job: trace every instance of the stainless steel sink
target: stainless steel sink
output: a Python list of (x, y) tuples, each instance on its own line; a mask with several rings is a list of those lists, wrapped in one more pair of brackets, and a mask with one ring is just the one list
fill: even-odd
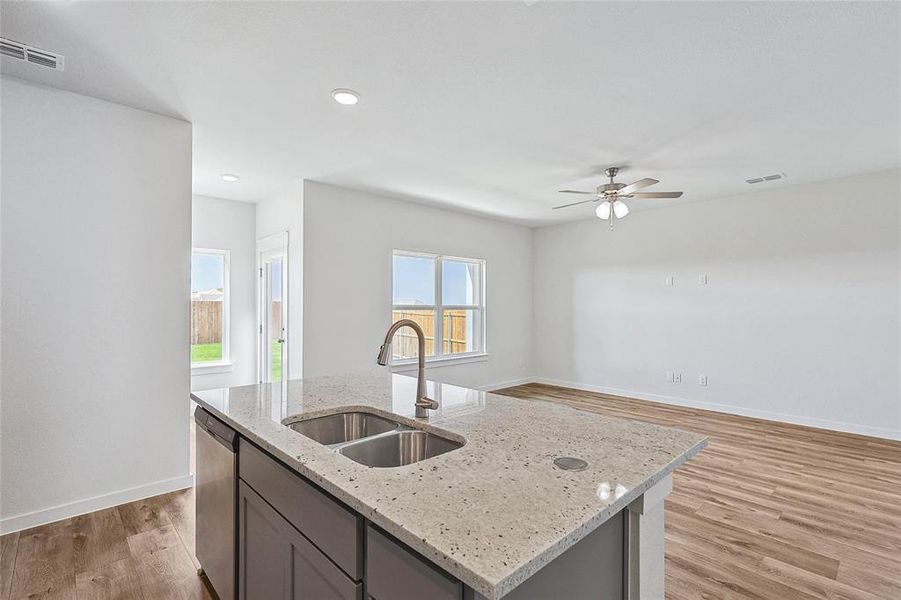
[(292, 429), (324, 445), (331, 445), (340, 444), (396, 430), (401, 427), (400, 423), (371, 413), (355, 411), (334, 414), (286, 424)]
[(359, 463), (373, 467), (395, 467), (407, 465), (440, 455), (463, 446), (464, 443), (446, 438), (430, 432), (408, 429), (367, 439), (340, 447), (337, 451), (345, 456)]
[(299, 433), (334, 450), (363, 465), (374, 467), (396, 467), (411, 464), (440, 455), (463, 446), (465, 441), (458, 441), (432, 431), (423, 431), (391, 418), (360, 410), (350, 411), (294, 421), (286, 420), (284, 424)]

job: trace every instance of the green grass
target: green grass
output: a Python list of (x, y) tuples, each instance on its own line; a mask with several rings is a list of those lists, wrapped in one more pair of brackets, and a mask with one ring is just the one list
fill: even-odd
[(222, 359), (222, 343), (210, 343), (208, 344), (197, 344), (191, 346), (191, 363), (202, 362), (218, 361)]
[[(222, 360), (222, 347), (221, 343), (211, 343), (209, 344), (199, 344), (191, 346), (191, 363), (197, 363), (217, 361)], [(282, 345), (274, 340), (271, 342), (272, 364), (272, 381), (276, 382), (281, 380), (282, 368), (282, 357), (281, 359)]]
[(271, 343), (272, 367), (272, 381), (275, 382), (281, 381), (282, 365), (281, 353), (282, 351), (282, 344), (277, 343), (274, 339)]

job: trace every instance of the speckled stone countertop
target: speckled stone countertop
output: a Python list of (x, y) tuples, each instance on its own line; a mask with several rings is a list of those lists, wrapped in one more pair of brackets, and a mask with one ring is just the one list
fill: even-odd
[[(320, 377), (288, 382), (284, 396), (279, 385), (254, 385), (194, 393), (191, 397), (252, 441), (451, 574), (491, 600), (504, 596), (706, 446), (705, 436), (634, 421), (610, 418), (549, 402), (518, 399), (429, 381), (429, 396), (442, 403), (427, 422), (413, 419), (416, 379), (386, 372)], [(380, 414), (390, 413), (423, 429), (438, 428), (466, 439), (463, 448), (414, 464), (395, 468), (368, 468), (282, 425), (295, 417), (333, 413), (360, 406)], [(554, 466), (553, 458), (570, 455), (586, 460), (590, 466), (581, 471), (565, 471)]]

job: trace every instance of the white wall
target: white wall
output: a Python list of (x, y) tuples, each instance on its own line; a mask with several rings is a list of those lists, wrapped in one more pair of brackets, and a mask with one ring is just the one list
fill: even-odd
[(229, 306), (229, 338), (231, 367), (196, 367), (192, 369), (191, 390), (203, 390), (256, 383), (257, 329), (256, 299), (257, 285), (255, 247), (256, 242), (255, 231), (256, 208), (254, 204), (196, 195), (192, 204), (192, 246), (198, 248), (228, 250), (230, 261)]
[(448, 366), (429, 365), (429, 378), (471, 386), (489, 386), (520, 380), (530, 374), (531, 338), (531, 229), (362, 192), (306, 181), (303, 189), (304, 327), (304, 376), (308, 376), (378, 368), (374, 360), (391, 320), (392, 250), (401, 249), (486, 259), (487, 263), (487, 361)]
[[(537, 229), (534, 240), (534, 372), (540, 379), (615, 393), (890, 437), (901, 433), (901, 402), (899, 392), (899, 172), (893, 171), (781, 188), (704, 202), (633, 213), (611, 233), (599, 219)], [(668, 369), (682, 373), (682, 384), (665, 382)], [(707, 388), (697, 385), (700, 373), (710, 377)], [(698, 286), (698, 274), (708, 274), (709, 284)], [(676, 278), (673, 288), (663, 285), (668, 274)]]
[(190, 485), (188, 458), (189, 388), (189, 269), (191, 226), (191, 124), (78, 95), (4, 78), (2, 82), (2, 377), (2, 490), (0, 494), (2, 530), (13, 530)]
[(287, 346), (283, 351), (283, 359), (287, 361), (289, 378), (296, 379), (303, 377), (303, 194), (303, 186), (299, 180), (292, 187), (256, 205), (256, 234), (258, 240), (270, 235), (287, 231), (289, 240), (287, 276), (288, 274), (288, 327)]

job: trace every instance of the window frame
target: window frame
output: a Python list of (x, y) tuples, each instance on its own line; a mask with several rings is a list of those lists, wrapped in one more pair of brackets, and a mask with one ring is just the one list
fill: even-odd
[[(391, 311), (435, 310), (435, 354), (424, 359), (429, 363), (454, 362), (468, 362), (476, 360), (484, 360), (488, 355), (487, 326), (487, 261), (482, 259), (398, 249), (393, 249), (391, 256), (391, 278), (390, 293)], [(394, 304), (394, 259), (397, 255), (418, 258), (428, 258), (434, 260), (434, 282), (435, 304), (431, 305), (415, 304)], [(479, 265), (480, 280), (478, 304), (469, 305), (443, 304), (443, 265), (444, 261), (461, 262)], [(481, 349), (477, 351), (445, 354), (443, 350), (444, 342), (444, 310), (475, 310), (479, 320), (477, 331), (481, 341)], [(392, 359), (388, 363), (392, 366), (403, 366), (417, 364), (418, 358)]]
[(192, 373), (215, 371), (220, 371), (224, 367), (230, 367), (232, 364), (230, 356), (230, 250), (192, 247), (191, 258), (198, 254), (223, 258), (223, 285), (222, 328), (222, 357), (216, 361), (190, 362)]

